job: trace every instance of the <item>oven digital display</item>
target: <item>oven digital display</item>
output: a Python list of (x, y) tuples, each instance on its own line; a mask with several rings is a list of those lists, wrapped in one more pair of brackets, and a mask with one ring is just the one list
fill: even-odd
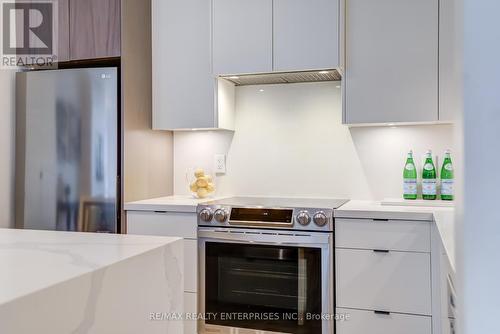
[(232, 208), (230, 216), (230, 221), (235, 222), (258, 222), (281, 223), (285, 223), (289, 224), (292, 223), (293, 211), (292, 209), (272, 209), (250, 208)]

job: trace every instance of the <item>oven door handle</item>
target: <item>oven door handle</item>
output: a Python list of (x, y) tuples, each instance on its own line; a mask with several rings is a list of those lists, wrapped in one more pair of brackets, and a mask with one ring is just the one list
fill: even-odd
[(257, 243), (263, 245), (273, 245), (292, 246), (300, 246), (304, 244), (305, 243), (295, 242), (281, 242), (277, 241), (273, 242), (259, 241), (251, 241), (250, 239), (249, 243)]
[(288, 234), (270, 234), (266, 232), (260, 233), (253, 230), (225, 230), (206, 228), (198, 230), (198, 239), (209, 239), (212, 241), (221, 241), (236, 242), (252, 244), (275, 245), (301, 246), (306, 245), (317, 245), (328, 244), (333, 237), (333, 234), (319, 232)]

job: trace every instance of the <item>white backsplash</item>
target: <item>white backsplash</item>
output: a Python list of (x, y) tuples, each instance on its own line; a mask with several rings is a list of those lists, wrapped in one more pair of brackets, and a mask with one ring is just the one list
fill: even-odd
[(445, 149), (453, 148), (453, 125), (423, 125), (415, 126), (350, 128), (341, 124), (342, 116), (340, 87), (337, 82), (252, 86), (237, 87), (236, 96), (236, 132), (211, 131), (203, 132), (178, 132), (174, 134), (174, 191), (176, 195), (188, 194), (185, 178), (187, 169), (197, 166), (212, 170), (215, 154), (227, 154), (227, 174), (217, 177), (217, 195), (241, 195), (335, 197), (378, 200), (388, 197), (400, 197), (402, 172), (408, 149), (413, 149), (419, 166), (421, 157), (429, 147), (435, 154), (442, 155)]

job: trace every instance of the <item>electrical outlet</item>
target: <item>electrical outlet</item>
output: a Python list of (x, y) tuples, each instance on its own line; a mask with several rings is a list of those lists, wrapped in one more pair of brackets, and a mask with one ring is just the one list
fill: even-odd
[(214, 158), (214, 169), (216, 174), (225, 174), (226, 172), (226, 155), (222, 154), (216, 154)]

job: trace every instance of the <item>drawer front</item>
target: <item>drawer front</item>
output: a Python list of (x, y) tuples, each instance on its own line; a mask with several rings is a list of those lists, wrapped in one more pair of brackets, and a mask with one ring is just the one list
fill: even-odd
[(185, 239), (184, 242), (184, 288), (186, 292), (191, 292), (196, 293), (197, 291), (198, 266), (197, 244), (196, 240)]
[(197, 218), (196, 213), (164, 212), (134, 211), (127, 211), (127, 234), (133, 234), (167, 236), (197, 239)]
[(367, 249), (385, 249), (402, 251), (425, 252), (430, 252), (430, 223), (421, 221), (395, 221), (393, 220), (383, 221), (364, 219), (338, 219), (335, 221), (336, 243), (336, 247), (344, 248)]
[[(197, 314), (197, 294), (195, 293), (186, 293), (188, 292), (184, 293), (184, 313), (187, 314)], [(184, 334), (197, 334), (197, 320), (187, 319), (184, 322)]]
[(393, 251), (384, 253), (365, 250), (343, 249), (336, 249), (336, 281), (337, 307), (386, 311), (424, 315), (431, 315), (431, 287), (430, 254), (422, 253), (397, 252)]
[(356, 310), (337, 308), (337, 313), (349, 316), (346, 321), (337, 321), (336, 325), (337, 333), (342, 334), (428, 334), (432, 334), (432, 328), (431, 317), (391, 313), (392, 314), (377, 314), (372, 311)]

